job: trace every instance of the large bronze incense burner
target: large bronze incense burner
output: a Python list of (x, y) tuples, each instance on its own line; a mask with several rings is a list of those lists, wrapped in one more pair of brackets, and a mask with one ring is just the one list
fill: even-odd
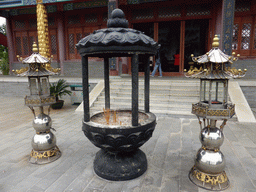
[[(119, 9), (115, 9), (111, 15), (111, 19), (108, 20), (108, 28), (94, 31), (91, 35), (87, 36), (81, 40), (76, 46), (82, 57), (84, 110), (83, 130), (88, 139), (96, 146), (102, 149), (96, 155), (94, 162), (94, 169), (96, 174), (103, 178), (110, 180), (128, 180), (141, 176), (147, 169), (147, 162), (146, 155), (138, 148), (144, 144), (152, 135), (156, 124), (156, 116), (149, 111), (149, 79), (150, 71), (149, 69), (150, 57), (156, 54), (159, 45), (151, 38), (139, 31), (128, 28), (128, 21), (125, 19), (123, 11)], [(132, 57), (132, 103), (131, 109), (124, 109), (110, 110), (110, 104), (109, 68), (109, 58), (114, 57)], [(99, 57), (104, 58), (105, 103), (105, 110), (90, 116), (89, 106), (88, 73), (88, 57)], [(145, 68), (145, 94), (145, 111), (138, 111), (138, 56), (141, 54), (147, 55), (148, 62)]]

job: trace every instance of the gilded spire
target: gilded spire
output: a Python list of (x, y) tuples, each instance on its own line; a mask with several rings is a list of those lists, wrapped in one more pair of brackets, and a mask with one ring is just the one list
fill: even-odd
[(219, 39), (218, 35), (215, 35), (213, 39), (212, 47), (214, 48), (218, 48), (219, 46)]
[(34, 53), (38, 53), (38, 48), (36, 42), (34, 42), (32, 46), (33, 47), (32, 50)]
[[(50, 50), (49, 35), (48, 25), (47, 12), (45, 7), (43, 4), (43, 0), (37, 0), (37, 11), (36, 9), (37, 15), (37, 26), (38, 38), (39, 54), (41, 55), (49, 60), (51, 60)], [(49, 61), (49, 63), (48, 63), (44, 65), (46, 69), (53, 72), (57, 73), (61, 70), (59, 68), (55, 69), (52, 68)]]
[[(42, 3), (43, 3), (42, 0), (37, 0), (37, 25), (38, 37), (39, 49), (39, 53), (43, 56), (49, 59), (50, 59), (49, 39), (48, 26), (47, 13), (45, 7)], [(50, 64), (49, 65), (50, 67)]]

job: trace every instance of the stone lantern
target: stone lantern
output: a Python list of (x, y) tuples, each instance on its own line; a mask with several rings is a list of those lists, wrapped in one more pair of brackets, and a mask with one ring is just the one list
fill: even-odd
[[(119, 9), (115, 9), (111, 14), (111, 19), (108, 20), (108, 28), (96, 30), (91, 34), (80, 40), (76, 46), (82, 57), (84, 117), (83, 122), (83, 130), (85, 135), (93, 144), (101, 149), (96, 155), (94, 162), (94, 169), (96, 174), (103, 178), (110, 180), (128, 180), (141, 176), (147, 169), (147, 160), (145, 154), (138, 148), (144, 144), (152, 135), (156, 124), (156, 116), (149, 111), (149, 81), (150, 69), (149, 71), (150, 56), (157, 54), (158, 45), (154, 40), (143, 33), (133, 29), (128, 28), (128, 22), (125, 18), (123, 11)], [(110, 105), (109, 66), (109, 58), (113, 57), (131, 57), (132, 77), (132, 99), (131, 109), (121, 109), (111, 110)], [(104, 58), (105, 103), (105, 109), (102, 111), (90, 116), (88, 82), (89, 78), (88, 73), (88, 57), (99, 57)], [(145, 55), (148, 60), (145, 70), (145, 94), (145, 111), (138, 111), (138, 63), (139, 65), (138, 56), (141, 54)]]
[[(216, 34), (213, 40), (212, 49), (207, 53), (201, 56), (197, 57), (192, 56), (192, 60), (198, 64), (201, 68), (191, 68), (184, 76), (191, 78), (200, 78), (200, 101), (197, 103), (192, 105), (192, 113), (196, 115), (198, 118), (201, 130), (199, 138), (203, 146), (198, 151), (195, 158), (195, 164), (189, 173), (189, 177), (192, 182), (200, 187), (211, 190), (221, 190), (226, 189), (229, 185), (229, 180), (224, 170), (225, 166), (225, 159), (223, 153), (219, 150), (224, 140), (223, 129), (228, 119), (235, 115), (235, 105), (228, 101), (228, 80), (232, 78), (239, 78), (245, 76), (246, 68), (244, 71), (229, 67), (231, 64), (238, 59), (233, 52), (231, 56), (227, 55), (219, 49), (219, 39)], [(221, 120), (222, 122), (218, 128), (217, 126), (217, 121)]]
[[(59, 149), (56, 144), (56, 139), (55, 135), (51, 131), (52, 127), (52, 121), (49, 115), (50, 111), (50, 105), (56, 102), (55, 97), (50, 95), (49, 75), (56, 75), (56, 73), (49, 71), (44, 68), (45, 64), (50, 63), (50, 60), (42, 56), (38, 52), (37, 46), (34, 42), (33, 47), (33, 51), (32, 55), (24, 59), (18, 57), (20, 61), (24, 64), (29, 64), (29, 67), (14, 71), (18, 76), (28, 76), (30, 95), (25, 97), (25, 105), (29, 107), (32, 111), (34, 115), (33, 126), (36, 131), (31, 143), (33, 148), (29, 158), (30, 163), (39, 164), (43, 164), (48, 163), (54, 161), (60, 157), (61, 153)], [(44, 107), (48, 106), (48, 115), (44, 113)], [(34, 107), (39, 107), (39, 113), (37, 116)]]

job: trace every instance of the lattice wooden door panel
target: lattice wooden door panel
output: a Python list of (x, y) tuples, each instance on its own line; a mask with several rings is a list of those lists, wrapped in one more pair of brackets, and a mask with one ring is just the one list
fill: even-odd
[[(28, 32), (15, 32), (15, 37), (16, 51), (16, 55), (18, 55), (24, 58), (30, 56), (32, 53), (32, 46), (35, 41), (38, 45), (38, 36), (37, 31), (30, 31)], [(57, 34), (56, 29), (53, 29), (49, 31), (50, 35), (50, 47), (51, 55), (53, 55), (53, 59), (56, 60), (58, 51), (57, 52), (58, 47), (57, 42)]]
[(30, 56), (33, 52), (32, 49), (33, 42), (34, 43), (35, 41), (38, 46), (38, 38), (37, 31), (30, 31), (29, 34), (29, 54)]
[(132, 19), (135, 20), (146, 20), (153, 19), (154, 17), (154, 13), (153, 8), (147, 8), (143, 9), (134, 9), (132, 12)]
[(242, 25), (241, 40), (241, 50), (249, 50), (250, 48), (250, 44), (251, 32), (252, 24), (250, 23), (243, 23)]
[(252, 27), (253, 30), (252, 31), (253, 40), (252, 43), (252, 48), (251, 55), (256, 56), (256, 19), (255, 21), (256, 17), (255, 15), (254, 21), (254, 25)]
[(238, 41), (239, 27), (239, 23), (234, 23), (233, 30), (233, 35), (232, 46), (232, 50), (238, 50)]
[(253, 22), (253, 18), (251, 17), (236, 17), (234, 21), (233, 30), (233, 36), (232, 49), (237, 53), (241, 54), (241, 56), (248, 56), (252, 54), (251, 52), (254, 46), (253, 43), (253, 28), (252, 24)]
[(29, 56), (30, 52), (29, 51), (29, 40), (27, 32), (15, 32), (15, 37), (16, 51), (16, 55), (18, 55), (24, 58)]
[(82, 28), (69, 28), (68, 31), (68, 47), (69, 59), (81, 59), (81, 58), (75, 47), (75, 43), (76, 45), (82, 37)]
[(76, 48), (75, 47), (76, 44), (84, 37), (88, 35), (93, 32), (93, 31), (98, 29), (98, 26), (94, 26), (90, 27), (86, 27), (82, 28), (82, 27), (73, 28), (69, 28), (68, 31), (68, 51), (69, 59), (81, 59), (81, 57)]
[(50, 50), (51, 55), (53, 55), (53, 60), (57, 60), (58, 58), (58, 50), (57, 37), (57, 33), (56, 29), (50, 29), (49, 32)]

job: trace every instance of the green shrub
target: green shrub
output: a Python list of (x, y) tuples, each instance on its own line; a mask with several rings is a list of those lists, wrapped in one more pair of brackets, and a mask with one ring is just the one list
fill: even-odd
[(54, 95), (56, 99), (56, 102), (63, 96), (67, 94), (70, 95), (71, 95), (72, 92), (66, 89), (69, 87), (69, 86), (66, 81), (67, 80), (61, 79), (60, 78), (57, 82), (53, 83), (50, 84), (50, 93), (53, 97)]
[(0, 70), (1, 70), (3, 75), (8, 75), (9, 73), (9, 64), (8, 55), (8, 51), (5, 51), (5, 49), (2, 53), (1, 50), (1, 49), (0, 47), (0, 52), (1, 52), (0, 55)]

